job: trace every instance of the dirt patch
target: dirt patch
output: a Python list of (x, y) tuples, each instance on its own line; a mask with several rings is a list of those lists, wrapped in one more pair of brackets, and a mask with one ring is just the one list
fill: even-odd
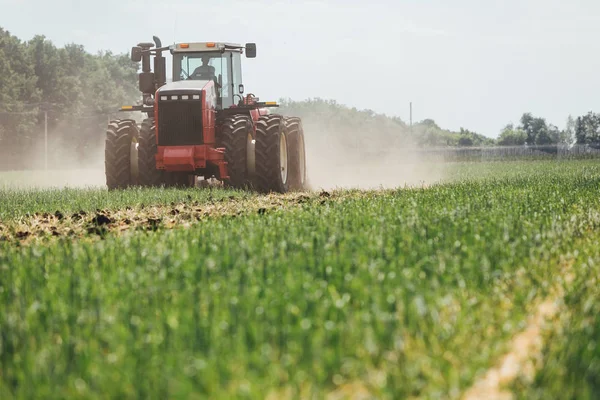
[[(206, 203), (192, 202), (171, 203), (170, 205), (129, 207), (119, 210), (99, 210), (89, 213), (81, 210), (69, 216), (58, 210), (54, 213), (48, 213), (29, 215), (17, 220), (0, 223), (0, 242), (8, 242), (26, 244), (57, 237), (67, 237), (78, 238), (89, 236), (101, 238), (108, 234), (119, 234), (123, 232), (136, 230), (153, 231), (160, 229), (172, 229), (178, 227), (188, 227), (205, 219), (226, 216), (234, 217), (253, 214), (264, 215), (273, 210), (297, 207), (310, 203), (320, 204), (323, 199), (320, 193), (292, 193), (284, 195), (272, 194), (241, 199), (231, 198), (211, 201)], [(341, 192), (328, 194), (328, 200), (341, 199), (349, 196)]]

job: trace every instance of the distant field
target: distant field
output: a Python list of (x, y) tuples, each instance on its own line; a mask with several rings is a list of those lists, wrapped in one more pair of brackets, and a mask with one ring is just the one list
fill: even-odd
[[(600, 261), (600, 164), (594, 161), (452, 164), (443, 182), (423, 187), (373, 191), (341, 190), (277, 196), (218, 190), (131, 190), (111, 193), (103, 189), (29, 190), (0, 187), (0, 290), (0, 398), (268, 398), (338, 398), (367, 391), (376, 398), (458, 399), (511, 348), (511, 338), (525, 328), (525, 322), (544, 299), (555, 298), (562, 308), (558, 318), (543, 329), (543, 362), (531, 381), (521, 377), (508, 386), (519, 398), (591, 398), (600, 390), (598, 341), (600, 330), (597, 283)], [(564, 289), (564, 302), (556, 294), (556, 287)]]

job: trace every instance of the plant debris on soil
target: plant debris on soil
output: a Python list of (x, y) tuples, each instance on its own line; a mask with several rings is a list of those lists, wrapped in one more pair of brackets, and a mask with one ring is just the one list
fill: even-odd
[[(242, 199), (232, 197), (214, 200), (202, 205), (197, 202), (182, 202), (156, 206), (142, 205), (135, 208), (129, 206), (119, 210), (98, 210), (94, 213), (79, 211), (69, 216), (58, 210), (53, 214), (48, 213), (29, 215), (16, 220), (0, 223), (0, 241), (24, 244), (44, 239), (66, 237), (79, 238), (91, 235), (101, 237), (109, 233), (115, 234), (135, 230), (155, 231), (159, 229), (170, 229), (178, 227), (187, 227), (206, 218), (255, 214), (264, 215), (269, 210), (301, 206), (311, 202), (321, 202), (323, 193), (291, 193), (286, 195), (272, 194)], [(339, 192), (331, 194), (327, 193), (328, 198), (343, 198), (350, 193)]]

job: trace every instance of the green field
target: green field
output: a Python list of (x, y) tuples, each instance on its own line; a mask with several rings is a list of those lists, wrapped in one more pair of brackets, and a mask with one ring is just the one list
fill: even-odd
[[(61, 398), (227, 399), (232, 398), (337, 398), (365, 391), (381, 399), (457, 399), (510, 348), (511, 338), (523, 329), (528, 315), (559, 286), (566, 292), (559, 317), (544, 329), (543, 361), (532, 382), (520, 377), (508, 387), (519, 398), (594, 398), (600, 390), (600, 331), (598, 278), (600, 270), (600, 164), (591, 161), (454, 164), (445, 182), (424, 188), (400, 188), (395, 190), (318, 192), (283, 196), (267, 196), (219, 190), (132, 190), (110, 193), (102, 189), (31, 190), (0, 188), (0, 285), (0, 399)], [(101, 232), (86, 229), (99, 214), (111, 217)], [(51, 234), (29, 235), (25, 241), (18, 232), (43, 225)], [(133, 214), (141, 217), (133, 229), (119, 229)], [(161, 220), (151, 229), (139, 229), (149, 218)], [(565, 264), (573, 280), (565, 280)]]

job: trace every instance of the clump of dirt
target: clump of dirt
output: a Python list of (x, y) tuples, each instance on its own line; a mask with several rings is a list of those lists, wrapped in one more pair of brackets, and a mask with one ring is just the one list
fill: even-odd
[(95, 225), (98, 226), (102, 226), (107, 225), (113, 222), (107, 215), (103, 214), (97, 214), (92, 220), (91, 222)]

